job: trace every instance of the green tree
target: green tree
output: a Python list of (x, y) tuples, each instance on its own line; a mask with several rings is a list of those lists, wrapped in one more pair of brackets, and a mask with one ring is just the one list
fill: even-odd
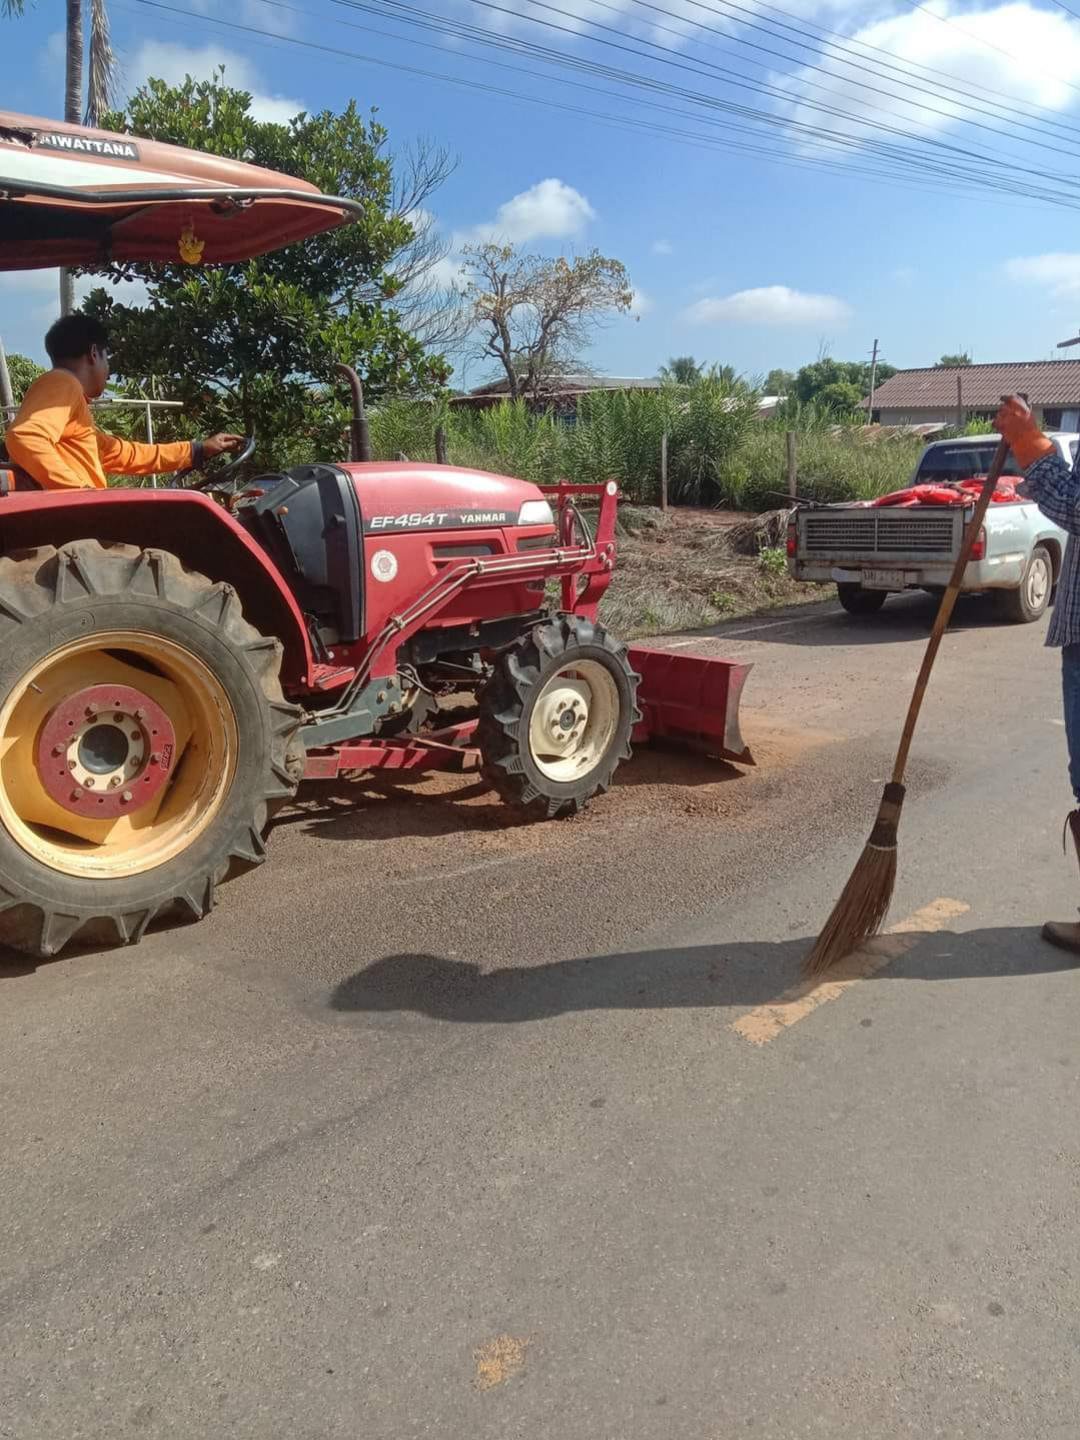
[(670, 358), (666, 365), (660, 367), (659, 378), (672, 383), (686, 385), (692, 384), (699, 380), (703, 373), (703, 366), (692, 356), (678, 356)]
[[(870, 361), (841, 362), (827, 356), (800, 369), (795, 378), (793, 394), (798, 401), (804, 404), (821, 403), (829, 405), (830, 401), (821, 401), (821, 395), (827, 388), (839, 385), (851, 386), (858, 391), (856, 405), (869, 394), (871, 369)], [(876, 374), (876, 384), (880, 385), (897, 372), (896, 367), (884, 362), (878, 362)], [(842, 392), (832, 392), (832, 402), (838, 400)]]
[(768, 372), (763, 385), (763, 394), (774, 396), (787, 396), (793, 392), (796, 378), (794, 373), (783, 369), (775, 368)]
[(30, 384), (43, 372), (42, 368), (29, 358), (18, 353), (14, 353), (6, 357), (15, 403), (19, 404)]
[(943, 354), (934, 368), (958, 368), (968, 366), (972, 364), (971, 354), (967, 352), (960, 352), (953, 354)]
[(473, 339), (472, 353), (476, 358), (497, 362), (504, 375), (511, 399), (540, 397), (552, 376), (566, 373), (569, 367), (580, 364), (580, 356), (600, 324), (610, 314), (629, 311), (633, 294), (625, 267), (617, 260), (605, 257), (594, 250), (571, 261), (519, 253), (511, 244), (489, 243), (466, 246), (462, 253), (463, 292)]
[(709, 368), (704, 377), (731, 391), (742, 391), (748, 388), (746, 383), (731, 364), (721, 365), (714, 363)]
[(838, 381), (823, 386), (815, 395), (814, 402), (817, 406), (837, 416), (857, 414), (864, 397), (860, 386), (847, 381)]
[(415, 233), (406, 217), (392, 212), (393, 177), (383, 126), (361, 117), (353, 103), (342, 113), (301, 114), (286, 124), (258, 122), (251, 114), (251, 95), (226, 86), (220, 73), (214, 80), (171, 86), (153, 79), (135, 93), (124, 111), (106, 116), (108, 128), (244, 160), (307, 179), (324, 191), (363, 200), (367, 212), (362, 220), (243, 264), (203, 269), (177, 264), (134, 266), (112, 272), (144, 279), (150, 295), (146, 306), (125, 305), (105, 288), (94, 289), (84, 308), (110, 326), (114, 372), (127, 393), (180, 399), (186, 408), (173, 433), (189, 434), (226, 428), (258, 434), (260, 464), (277, 465), (342, 455), (347, 414), (339, 383), (331, 381), (335, 362), (356, 364), (371, 400), (393, 393), (428, 393), (446, 381), (450, 368), (441, 356), (430, 356), (402, 324), (391, 302), (400, 284), (388, 267)]

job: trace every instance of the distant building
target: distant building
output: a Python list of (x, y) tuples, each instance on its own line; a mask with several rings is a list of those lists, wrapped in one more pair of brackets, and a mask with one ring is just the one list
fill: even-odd
[[(605, 391), (659, 390), (664, 382), (657, 378), (617, 377), (582, 374), (568, 374), (551, 378), (540, 397), (529, 402), (531, 409), (553, 411), (568, 420), (576, 416), (577, 404), (583, 395)], [(452, 405), (478, 409), (489, 408), (508, 399), (508, 382), (504, 379), (478, 387), (449, 401)], [(760, 396), (758, 402), (758, 418), (768, 418), (784, 400), (784, 396)]]
[[(568, 374), (551, 377), (545, 385), (541, 397), (529, 401), (530, 409), (551, 410), (568, 417), (575, 415), (579, 399), (584, 395), (601, 391), (655, 390), (661, 388), (662, 382), (656, 378), (615, 377), (586, 374)], [(452, 398), (450, 404), (477, 409), (489, 408), (505, 401), (509, 394), (508, 380), (502, 379), (476, 388), (464, 395)]]
[(1080, 360), (1046, 361), (972, 365), (953, 368), (936, 367), (900, 371), (877, 387), (870, 419), (883, 425), (964, 424), (972, 420), (991, 420), (1004, 394), (1025, 394), (1039, 424), (1047, 430), (1080, 430)]

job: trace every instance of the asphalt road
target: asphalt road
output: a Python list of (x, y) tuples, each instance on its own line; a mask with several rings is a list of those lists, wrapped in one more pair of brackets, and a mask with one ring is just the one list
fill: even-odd
[(1040, 648), (1043, 628), (1000, 628), (967, 601), (943, 647), (911, 765), (891, 937), (867, 976), (775, 1007), (864, 844), (930, 621), (925, 603), (892, 601), (878, 618), (855, 622), (830, 606), (732, 626), (701, 645), (754, 660), (744, 724), (762, 764), (745, 775), (665, 755), (642, 757), (586, 818), (559, 826), (514, 829), (470, 781), (320, 792), (276, 831), (268, 867), (228, 888), (204, 925), (154, 934), (139, 949), (0, 966), (0, 1436), (9, 1437), (285, 1437), (308, 1440), (726, 1440), (730, 1437), (1077, 1437), (1080, 1340), (1080, 977), (1037, 937), (1042, 919), (1076, 911), (1080, 882), (1059, 847), (1067, 796), (1056, 657)]

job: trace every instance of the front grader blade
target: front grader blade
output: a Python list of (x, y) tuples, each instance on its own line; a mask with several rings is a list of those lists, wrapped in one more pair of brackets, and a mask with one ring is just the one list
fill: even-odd
[(628, 650), (631, 666), (641, 677), (637, 697), (641, 718), (634, 731), (634, 741), (663, 740), (744, 765), (754, 765), (754, 759), (740, 732), (739, 707), (742, 690), (752, 665), (719, 658), (643, 645), (632, 645)]

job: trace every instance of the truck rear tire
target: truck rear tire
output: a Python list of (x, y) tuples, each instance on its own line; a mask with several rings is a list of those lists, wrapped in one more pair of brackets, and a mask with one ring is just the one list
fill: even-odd
[(279, 681), (281, 646), (246, 623), (234, 589), (187, 570), (168, 552), (81, 540), (59, 548), (45, 547), (0, 558), (0, 942), (35, 956), (52, 956), (71, 940), (103, 945), (138, 942), (153, 919), (172, 914), (200, 920), (213, 906), (217, 885), (263, 862), (263, 833), (271, 809), (294, 794), (299, 776), (296, 708), (285, 702)]
[(846, 612), (855, 615), (869, 615), (877, 613), (884, 605), (888, 592), (883, 590), (869, 590), (856, 583), (837, 583), (838, 600)]
[(998, 591), (995, 595), (995, 602), (1002, 618), (1013, 623), (1033, 623), (1042, 617), (1049, 603), (1054, 581), (1053, 562), (1045, 546), (1037, 544), (1028, 560), (1021, 583), (1016, 589)]
[(504, 801), (534, 820), (576, 814), (592, 797), (609, 789), (616, 767), (631, 754), (630, 737), (639, 717), (635, 702), (638, 679), (630, 667), (625, 648), (597, 624), (578, 616), (562, 615), (540, 623), (499, 656), (495, 670), (480, 699), (480, 716), (477, 735), (485, 777)]

